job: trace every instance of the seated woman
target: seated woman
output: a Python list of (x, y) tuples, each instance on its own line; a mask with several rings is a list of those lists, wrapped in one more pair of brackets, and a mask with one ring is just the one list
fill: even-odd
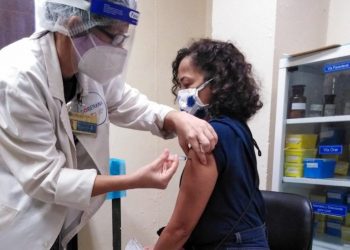
[(260, 99), (258, 85), (252, 76), (251, 64), (247, 63), (243, 54), (231, 43), (207, 39), (202, 39), (195, 42), (188, 47), (179, 50), (177, 56), (172, 65), (173, 69), (173, 83), (172, 92), (177, 98), (180, 109), (210, 122), (218, 136), (218, 142), (213, 152), (207, 155), (207, 165), (202, 165), (195, 153), (190, 149), (180, 185), (180, 189), (174, 210), (169, 222), (161, 234), (154, 248), (163, 250), (178, 249), (269, 249), (266, 235), (263, 198), (259, 189), (259, 181), (254, 146), (256, 146), (260, 156), (260, 151), (246, 123), (262, 106)]

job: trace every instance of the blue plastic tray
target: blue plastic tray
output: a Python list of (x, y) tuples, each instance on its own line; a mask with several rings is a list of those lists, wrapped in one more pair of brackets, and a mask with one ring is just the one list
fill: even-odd
[(305, 158), (304, 161), (304, 177), (309, 178), (330, 178), (334, 177), (334, 174), (336, 162), (334, 159), (311, 158)]

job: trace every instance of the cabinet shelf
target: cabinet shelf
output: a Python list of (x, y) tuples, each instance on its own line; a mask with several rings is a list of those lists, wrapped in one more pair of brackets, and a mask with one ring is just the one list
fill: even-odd
[(346, 243), (345, 243), (338, 237), (336, 237), (324, 234), (318, 234), (314, 237), (313, 242), (313, 249), (325, 249), (330, 250), (328, 249), (337, 250), (342, 250), (349, 249), (350, 247), (350, 245)]
[(333, 186), (346, 187), (350, 187), (350, 177), (348, 176), (344, 177), (340, 177), (330, 178), (321, 179), (307, 178), (284, 177), (283, 176), (282, 181), (285, 183), (307, 184), (312, 185), (318, 185)]
[[(349, 162), (350, 146), (350, 113), (349, 109), (350, 95), (350, 44), (331, 49), (308, 54), (302, 54), (295, 57), (281, 58), (280, 63), (278, 81), (275, 129), (273, 158), (272, 191), (295, 193), (308, 197), (314, 191), (327, 191), (340, 188), (350, 194), (350, 176), (336, 176), (322, 179), (285, 177), (284, 167), (286, 160), (285, 149), (287, 135), (312, 134), (317, 135), (315, 148), (319, 149), (319, 145), (343, 145), (343, 151), (338, 160)], [(350, 250), (350, 243), (345, 242), (341, 238), (328, 235), (313, 235), (313, 250)], [(325, 114), (338, 114), (333, 116), (326, 116), (310, 117), (311, 104), (321, 104), (330, 98), (325, 96), (331, 93), (336, 96), (333, 101), (332, 111)], [(298, 114), (298, 109), (305, 111), (305, 118), (287, 118), (288, 114)], [(303, 91), (293, 91), (297, 85), (303, 86)], [(297, 167), (301, 165), (295, 165), (295, 173), (299, 174), (301, 169)], [(347, 196), (345, 205), (350, 205), (350, 196)], [(313, 206), (316, 211), (324, 207)], [(333, 225), (325, 224), (325, 230)], [(305, 105), (299, 105), (306, 99)], [(320, 157), (320, 152), (315, 155)], [(346, 207), (341, 211), (346, 212)], [(347, 234), (342, 237), (346, 238)]]
[(300, 118), (288, 119), (286, 120), (286, 124), (305, 124), (320, 123), (324, 123), (343, 122), (350, 122), (350, 115), (338, 115), (340, 116), (335, 116), (317, 117)]

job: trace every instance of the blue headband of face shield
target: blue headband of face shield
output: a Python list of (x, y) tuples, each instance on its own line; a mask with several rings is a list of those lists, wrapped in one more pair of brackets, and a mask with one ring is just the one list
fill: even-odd
[(135, 25), (137, 25), (139, 16), (139, 12), (135, 10), (131, 9), (127, 7), (104, 0), (91, 0), (91, 2), (90, 11), (95, 14), (108, 17), (111, 18), (116, 19)]

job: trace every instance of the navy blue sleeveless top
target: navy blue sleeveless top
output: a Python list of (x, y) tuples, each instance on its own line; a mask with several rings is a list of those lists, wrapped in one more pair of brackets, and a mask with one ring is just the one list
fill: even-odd
[(209, 121), (218, 135), (218, 142), (213, 152), (218, 170), (218, 178), (215, 187), (206, 207), (200, 219), (190, 237), (189, 242), (194, 245), (213, 245), (217, 244), (228, 234), (248, 205), (251, 197), (253, 198), (246, 213), (235, 228), (234, 232), (239, 232), (259, 226), (265, 223), (265, 208), (263, 199), (261, 193), (258, 188), (259, 182), (256, 166), (256, 158), (254, 148), (255, 142), (247, 125), (237, 120), (232, 119), (228, 117), (223, 116)]

